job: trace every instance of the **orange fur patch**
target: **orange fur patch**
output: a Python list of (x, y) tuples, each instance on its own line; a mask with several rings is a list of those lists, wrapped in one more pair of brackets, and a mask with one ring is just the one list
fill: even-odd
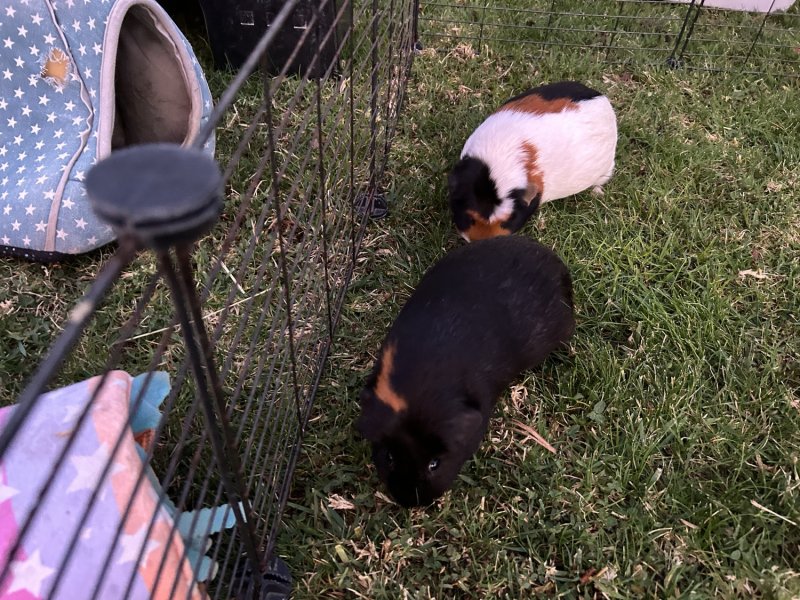
[(569, 98), (562, 98), (551, 100), (546, 100), (537, 94), (529, 94), (521, 98), (509, 102), (498, 109), (498, 112), (503, 111), (513, 110), (535, 114), (559, 113), (565, 110), (577, 110), (578, 105)]
[(464, 232), (471, 242), (472, 241), (496, 237), (511, 234), (510, 230), (506, 229), (501, 222), (490, 223), (475, 211), (469, 210), (466, 213), (472, 218), (474, 222), (467, 231)]
[(537, 157), (537, 149), (531, 144), (527, 142), (523, 144), (523, 150), (525, 157), (525, 163), (526, 175), (528, 183), (528, 187), (525, 199), (526, 203), (529, 204), (536, 195), (544, 192), (543, 183), (543, 176), (538, 166)]
[(407, 401), (394, 391), (391, 385), (390, 379), (393, 369), (393, 362), (395, 349), (394, 345), (389, 345), (384, 352), (381, 365), (381, 370), (378, 376), (375, 393), (379, 401), (390, 407), (395, 412), (400, 412), (407, 409)]

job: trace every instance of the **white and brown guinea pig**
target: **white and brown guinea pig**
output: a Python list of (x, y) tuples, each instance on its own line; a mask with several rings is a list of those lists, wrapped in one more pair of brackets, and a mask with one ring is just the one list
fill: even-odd
[(579, 82), (564, 81), (536, 87), (509, 100), (480, 124), (466, 141), (460, 159), (449, 175), (449, 197), (455, 225), (461, 235), (468, 241), (510, 234), (519, 230), (542, 203), (576, 194), (589, 188), (602, 195), (602, 187), (613, 175), (617, 139), (616, 115), (607, 97)]

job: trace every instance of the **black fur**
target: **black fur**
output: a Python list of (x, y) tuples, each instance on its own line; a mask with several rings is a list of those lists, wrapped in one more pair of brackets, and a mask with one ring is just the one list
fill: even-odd
[(450, 203), (456, 226), (462, 231), (468, 229), (471, 224), (471, 218), (466, 214), (466, 210), (475, 210), (487, 220), (501, 201), (498, 196), (495, 184), (491, 177), (488, 165), (480, 159), (467, 156), (460, 160), (451, 171), (448, 180)]
[[(451, 487), (464, 462), (471, 457), (481, 444), (495, 401), (522, 372), (538, 365), (553, 351), (567, 342), (575, 329), (570, 272), (555, 253), (531, 239), (520, 236), (503, 236), (467, 244), (447, 254), (426, 273), (388, 331), (380, 356), (361, 393), (361, 413), (357, 430), (372, 443), (372, 453), (378, 474), (396, 500), (403, 506), (427, 505)], [(406, 402), (407, 409), (396, 412), (377, 397), (378, 380), (388, 348), (393, 348), (392, 372), (388, 380), (392, 391)], [(435, 459), (439, 464), (432, 472), (429, 468)]]
[(578, 102), (591, 99), (602, 95), (601, 92), (595, 90), (577, 81), (561, 81), (539, 86), (528, 90), (506, 101), (503, 105), (518, 100), (527, 96), (535, 94), (548, 101), (567, 98), (574, 102)]

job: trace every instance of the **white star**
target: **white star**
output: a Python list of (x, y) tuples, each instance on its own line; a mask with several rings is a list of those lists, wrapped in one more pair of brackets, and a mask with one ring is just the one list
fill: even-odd
[(75, 32), (81, 31), (81, 25), (79, 21), (78, 20), (74, 20), (72, 27)]
[[(43, 147), (44, 149), (44, 142), (41, 140), (39, 140), (36, 144), (35, 148), (40, 151)], [(36, 167), (37, 172), (39, 168), (40, 167)]]
[(41, 128), (37, 125), (39, 124), (33, 124), (35, 125), (31, 126), (31, 133), (35, 134), (36, 135), (40, 132)]
[(85, 68), (84, 70), (84, 74), (87, 80), (92, 78), (92, 70), (88, 68)]
[(96, 98), (96, 91), (94, 88), (90, 88), (89, 91), (91, 99), (92, 98)]
[[(44, 169), (44, 165), (40, 165), (36, 167), (35, 172), (40, 172)], [(36, 149), (39, 150), (43, 146), (43, 142), (41, 141), (37, 142)]]
[(29, 86), (31, 87), (35, 87), (37, 86), (39, 81), (39, 77), (36, 75), (31, 74), (28, 79)]
[(153, 540), (147, 540), (146, 538), (148, 527), (145, 523), (135, 534), (123, 534), (120, 538), (120, 545), (122, 548), (121, 556), (117, 562), (120, 565), (136, 560), (141, 554), (140, 565), (146, 564), (148, 556), (151, 552), (160, 546), (160, 542)]
[(13, 18), (14, 17), (16, 12), (12, 5), (6, 8), (6, 16), (12, 17)]
[(47, 36), (43, 36), (44, 41), (48, 46), (52, 46), (55, 42), (55, 37), (50, 34), (45, 35)]
[[(61, 422), (63, 424), (73, 424), (76, 420), (79, 414), (84, 408), (80, 405), (66, 405), (65, 408), (65, 415)], [(46, 225), (43, 221), (39, 224), (37, 224), (37, 231), (39, 231), (39, 225), (42, 225), (42, 230), (43, 232)]]
[(74, 0), (67, 0), (67, 2), (66, 3), (68, 8), (73, 8), (74, 6)]
[(12, 48), (14, 44), (10, 37), (3, 40), (5, 49), (6, 48)]
[(15, 231), (19, 231), (21, 224), (18, 220), (15, 220), (12, 224), (12, 230)]
[(24, 161), (27, 157), (27, 153), (23, 151), (24, 152), (19, 153), (18, 156), (18, 160), (20, 161)]
[(0, 109), (6, 110), (4, 109), (6, 109), (8, 105), (4, 98), (0, 98)]
[(34, 56), (38, 56), (39, 52), (39, 51), (38, 47), (34, 45), (29, 47), (30, 53)]
[[(43, 185), (46, 180), (47, 180), (48, 176), (47, 175), (43, 175), (36, 179), (37, 186), (38, 185)], [(37, 173), (39, 168), (37, 166)]]
[(85, 45), (81, 44), (78, 49), (78, 50), (81, 55), (81, 56), (85, 56), (87, 51)]
[(38, 222), (40, 223), (35, 224), (36, 231), (39, 232), (44, 232), (46, 229), (47, 223), (43, 221)]
[(23, 97), (24, 95), (24, 93), (22, 89), (21, 88), (17, 88), (14, 92), (14, 96), (19, 99)]
[(83, 117), (79, 116), (78, 116), (72, 119), (73, 126), (74, 125), (80, 125), (83, 120)]
[(24, 116), (30, 116), (31, 112), (32, 112), (29, 106), (27, 104), (22, 110), (23, 117)]
[(7, 150), (5, 146), (1, 146), (3, 147), (0, 147), (0, 156), (5, 156), (7, 152)]
[(75, 104), (70, 100), (65, 104), (65, 108), (67, 111), (71, 111), (75, 108)]
[(32, 16), (32, 21), (36, 26), (40, 25), (42, 21), (42, 18), (38, 13)]
[[(69, 157), (69, 153), (65, 152), (64, 152), (60, 154), (59, 154), (57, 158), (62, 161)], [(64, 170), (66, 167), (65, 165)]]
[(49, 101), (49, 99), (45, 93), (44, 95), (40, 96), (39, 99), (39, 104), (42, 105), (47, 105)]
[(72, 209), (74, 205), (74, 203), (70, 198), (66, 198), (62, 203), (64, 207), (68, 209)]
[[(0, 164), (0, 171), (5, 171), (8, 169), (9, 165), (9, 163), (7, 162), (3, 162), (5, 163)], [(4, 182), (5, 184), (5, 181)]]
[(29, 204), (26, 208), (26, 215), (31, 215), (33, 214), (35, 210), (35, 206), (34, 206), (31, 204)]
[(75, 220), (75, 226), (80, 229), (85, 230), (85, 228), (88, 223), (84, 220), (81, 218), (77, 220)]
[(23, 140), (22, 136), (15, 136), (14, 140), (14, 144), (20, 146), (23, 141)]
[(12, 128), (15, 127), (16, 123), (17, 123), (15, 119), (13, 117), (8, 119), (7, 118), (7, 122), (8, 126)]
[[(17, 174), (21, 174), (22, 173), (26, 170), (26, 165), (22, 165), (17, 168)], [(24, 182), (24, 178), (19, 181), (18, 186), (21, 186)]]
[(87, 527), (82, 531), (81, 536), (80, 536), (82, 540), (87, 540), (91, 538), (92, 532), (92, 528)]
[(90, 18), (87, 22), (87, 25), (91, 31), (95, 29), (95, 20), (94, 18)]
[(22, 240), (25, 246), (30, 246), (31, 241), (29, 237), (26, 235)]
[(60, 139), (63, 135), (63, 133), (64, 133), (62, 129), (58, 129), (55, 133), (54, 131), (54, 136), (56, 139)]
[[(100, 482), (98, 480), (99, 476), (109, 460), (109, 455), (106, 444), (102, 443), (91, 455), (79, 456), (71, 456), (70, 461), (75, 468), (77, 473), (67, 489), (66, 493), (87, 489), (91, 490), (98, 486)], [(68, 235), (62, 230), (57, 230), (57, 237), (64, 240)], [(112, 476), (115, 469), (112, 468)]]
[(7, 236), (3, 236), (2, 241), (4, 245), (8, 245), (10, 244), (10, 240)]
[(47, 116), (47, 122), (50, 123), (54, 123), (56, 119), (57, 114), (50, 112)]
[(55, 196), (55, 192), (53, 190), (49, 190), (43, 193), (45, 199), (49, 200), (53, 200)]
[(19, 36), (24, 37), (22, 38), (26, 37), (27, 33), (27, 29), (23, 26), (19, 26), (21, 27), (18, 27), (18, 32)]
[(20, 192), (18, 196), (18, 199), (23, 201), (27, 198), (28, 192), (27, 190), (24, 190)]
[[(93, 236), (89, 238), (88, 237), (87, 242), (91, 245), (92, 245), (96, 244), (98, 240), (97, 239), (97, 238)], [(7, 246), (7, 243), (6, 244)]]
[(41, 562), (40, 551), (38, 548), (26, 559), (22, 561), (15, 561), (11, 563), (12, 581), (11, 585), (4, 592), (10, 596), (19, 591), (26, 591), (35, 597), (39, 598), (44, 581), (54, 573), (55, 569), (47, 567)]
[(11, 80), (12, 76), (12, 72), (10, 70), (6, 69), (2, 71), (4, 80)]
[[(68, 234), (62, 229), (58, 229), (57, 232), (57, 238), (60, 239), (65, 240), (68, 236)], [(68, 491), (72, 491), (74, 490), (68, 489)], [(75, 488), (78, 489), (83, 489), (81, 488)]]
[(1, 483), (0, 484), (0, 505), (20, 492), (16, 489)]
[(79, 181), (83, 181), (84, 179), (84, 171), (77, 170), (75, 176), (75, 178)]

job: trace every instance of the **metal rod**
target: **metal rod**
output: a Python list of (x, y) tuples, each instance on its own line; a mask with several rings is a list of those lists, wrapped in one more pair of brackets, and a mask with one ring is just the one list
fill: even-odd
[[(201, 318), (198, 321), (196, 313), (190, 320), (190, 312), (194, 312), (193, 305), (199, 302), (194, 288), (186, 289), (185, 278), (191, 278), (191, 273), (178, 274), (168, 253), (162, 251), (158, 256), (161, 268), (173, 296), (173, 301), (181, 326), (197, 388), (197, 392), (204, 415), (210, 440), (231, 507), (254, 573), (260, 573), (262, 561), (256, 544), (251, 522), (247, 522), (239, 503), (246, 505), (246, 498), (241, 489), (240, 467), (237, 453), (233, 447), (225, 408), (220, 394), (219, 381), (215, 379), (213, 363), (208, 362), (204, 347), (207, 343), (207, 337), (203, 340), (205, 329)], [(184, 247), (176, 249), (179, 265), (185, 268), (185, 263), (190, 260), (188, 248)], [(210, 393), (207, 377), (211, 379), (211, 388), (215, 397)], [(200, 336), (200, 341), (196, 340), (196, 335)]]

